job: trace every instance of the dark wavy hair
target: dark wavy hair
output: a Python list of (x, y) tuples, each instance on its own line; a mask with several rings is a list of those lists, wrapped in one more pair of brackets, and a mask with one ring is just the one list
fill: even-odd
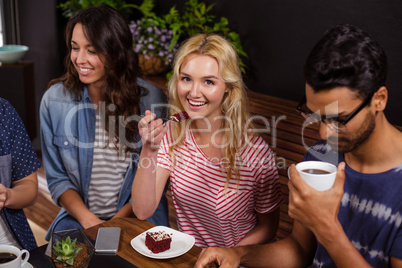
[(304, 67), (304, 76), (307, 83), (312, 87), (315, 92), (344, 86), (358, 93), (358, 96), (363, 99), (371, 93), (376, 92), (381, 86), (385, 86), (387, 71), (387, 58), (385, 52), (375, 40), (362, 30), (355, 26), (346, 24), (342, 24), (334, 27), (326, 31), (323, 36), (313, 48), (306, 60)]
[[(123, 125), (125, 132), (125, 139), (129, 142), (133, 142), (138, 132), (138, 125), (132, 121), (124, 125), (124, 120), (128, 117), (134, 115), (140, 115), (139, 102), (142, 92), (141, 88), (137, 83), (137, 77), (141, 74), (138, 62), (138, 58), (133, 49), (132, 42), (132, 36), (128, 25), (124, 18), (115, 10), (109, 6), (103, 4), (101, 5), (91, 6), (82, 10), (67, 23), (65, 34), (66, 43), (68, 51), (65, 61), (66, 73), (61, 77), (50, 81), (49, 86), (61, 82), (68, 91), (81, 99), (83, 90), (85, 85), (80, 81), (79, 76), (70, 58), (72, 47), (71, 42), (73, 30), (76, 24), (82, 24), (85, 36), (89, 41), (99, 55), (104, 64), (106, 75), (105, 94), (103, 100), (106, 106), (105, 129), (108, 130), (109, 122), (109, 118), (115, 118), (114, 123), (115, 129), (116, 145), (119, 141), (119, 125)], [(113, 111), (107, 108), (111, 103), (115, 108)], [(132, 150), (130, 145), (126, 150)]]

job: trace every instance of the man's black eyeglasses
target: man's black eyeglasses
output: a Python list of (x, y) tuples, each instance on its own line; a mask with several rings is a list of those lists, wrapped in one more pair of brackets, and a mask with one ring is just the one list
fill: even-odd
[(331, 130), (339, 132), (346, 132), (346, 124), (364, 108), (371, 100), (375, 92), (369, 94), (357, 108), (353, 111), (344, 119), (337, 117), (332, 117), (327, 118), (325, 115), (321, 116), (317, 114), (312, 112), (306, 107), (305, 108), (309, 111), (303, 110), (303, 106), (305, 106), (306, 102), (306, 96), (304, 95), (303, 99), (299, 104), (296, 109), (299, 114), (303, 116), (308, 124), (317, 124), (320, 122), (322, 122), (328, 126)]

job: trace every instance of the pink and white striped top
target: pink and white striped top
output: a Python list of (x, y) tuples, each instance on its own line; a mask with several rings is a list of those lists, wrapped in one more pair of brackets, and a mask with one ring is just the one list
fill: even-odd
[(175, 158), (175, 164), (169, 152), (169, 145), (173, 143), (170, 129), (163, 139), (158, 155), (158, 166), (171, 170), (170, 181), (173, 202), (177, 216), (179, 230), (195, 237), (196, 245), (203, 248), (212, 246), (217, 247), (233, 247), (254, 227), (257, 221), (257, 213), (267, 213), (276, 209), (282, 202), (280, 183), (272, 151), (261, 137), (254, 137), (240, 153), (236, 164), (240, 169), (241, 180), (238, 189), (234, 175), (225, 192), (226, 174), (223, 168), (224, 161), (211, 161), (201, 150), (195, 141), (192, 131), (188, 128), (184, 143), (174, 150)]

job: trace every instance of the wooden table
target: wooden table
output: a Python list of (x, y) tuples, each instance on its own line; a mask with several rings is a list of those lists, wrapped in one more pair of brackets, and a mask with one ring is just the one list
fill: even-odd
[[(120, 227), (121, 231), (119, 249), (116, 255), (95, 254), (92, 258), (88, 268), (112, 268), (117, 267), (121, 268), (136, 267), (141, 268), (166, 267), (193, 267), (197, 259), (201, 249), (194, 245), (187, 253), (177, 257), (169, 259), (153, 259), (142, 255), (133, 249), (130, 242), (134, 237), (155, 226), (147, 221), (143, 221), (133, 218), (116, 218), (85, 230), (83, 231), (88, 238), (93, 241), (96, 241), (97, 232), (100, 227)], [(49, 258), (44, 255), (48, 244), (47, 244), (40, 247), (30, 250), (30, 256), (29, 263), (33, 265), (34, 268), (51, 268), (53, 267)]]
[(121, 257), (140, 268), (157, 267), (193, 267), (201, 250), (198, 246), (194, 246), (185, 254), (175, 258), (169, 259), (154, 259), (146, 257), (134, 250), (130, 243), (133, 238), (147, 230), (155, 226), (147, 221), (143, 221), (133, 218), (115, 218), (96, 226), (95, 226), (83, 231), (90, 239), (95, 240), (96, 238), (97, 232), (100, 227), (120, 227), (121, 231), (119, 247), (117, 254)]

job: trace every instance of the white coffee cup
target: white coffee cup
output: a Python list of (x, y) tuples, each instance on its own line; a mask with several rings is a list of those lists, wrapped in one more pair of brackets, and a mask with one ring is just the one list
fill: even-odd
[(319, 191), (324, 191), (330, 189), (333, 185), (336, 177), (337, 169), (335, 165), (325, 162), (319, 161), (305, 161), (297, 164), (296, 169), (305, 182), (312, 187)]
[[(28, 251), (24, 249), (20, 249), (14, 246), (8, 245), (0, 245), (0, 253), (11, 253), (15, 255), (16, 257), (15, 259), (6, 263), (4, 263), (0, 264), (0, 268), (20, 268), (24, 266), (28, 261), (30, 255)], [(24, 253), (26, 255), (23, 257)]]

